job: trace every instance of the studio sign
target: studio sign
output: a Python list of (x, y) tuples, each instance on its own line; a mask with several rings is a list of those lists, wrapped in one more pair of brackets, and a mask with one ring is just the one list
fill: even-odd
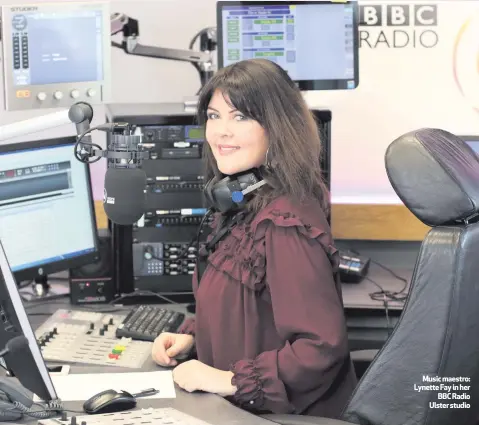
[(360, 15), (360, 47), (369, 48), (385, 47), (386, 48), (433, 48), (438, 44), (439, 38), (435, 28), (437, 25), (437, 5), (425, 4), (414, 4), (392, 5), (383, 4), (379, 5), (359, 5)]

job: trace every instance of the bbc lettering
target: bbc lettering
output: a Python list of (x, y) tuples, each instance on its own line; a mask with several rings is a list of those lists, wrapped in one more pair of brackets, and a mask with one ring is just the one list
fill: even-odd
[(439, 40), (438, 34), (434, 27), (438, 25), (438, 16), (437, 5), (427, 4), (384, 4), (380, 5), (359, 5), (360, 47), (379, 48), (433, 48), (438, 44)]
[(414, 5), (404, 4), (402, 5), (360, 5), (360, 25), (363, 26), (437, 26), (437, 5)]

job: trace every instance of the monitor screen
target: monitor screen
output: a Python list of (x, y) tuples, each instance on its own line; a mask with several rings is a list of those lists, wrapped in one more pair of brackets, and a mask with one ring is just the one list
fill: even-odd
[(12, 68), (15, 86), (95, 81), (103, 80), (102, 42), (102, 10), (86, 9), (75, 12), (70, 10), (60, 13), (54, 10), (45, 12), (37, 11), (28, 11), (15, 13), (12, 18), (13, 57)]
[(92, 261), (97, 254), (95, 218), (88, 165), (79, 162), (74, 156), (75, 137), (22, 143), (14, 145), (0, 145), (0, 236), (7, 254), (12, 271), (20, 278), (29, 279), (70, 268), (75, 261), (84, 264)]
[(356, 1), (341, 2), (315, 1), (218, 1), (217, 6), (218, 48), (218, 64), (220, 68), (242, 60), (254, 58), (265, 58), (275, 62), (284, 68), (302, 90), (355, 89), (358, 84), (358, 6)]
[(84, 100), (90, 103), (100, 103), (106, 99), (109, 90), (111, 67), (111, 36), (109, 6), (106, 2), (68, 2), (27, 4), (11, 6), (2, 6), (2, 41), (4, 52), (4, 71), (6, 106), (7, 110), (67, 107), (76, 101)]
[(479, 156), (479, 135), (477, 136), (458, 136), (461, 138), (465, 141)]

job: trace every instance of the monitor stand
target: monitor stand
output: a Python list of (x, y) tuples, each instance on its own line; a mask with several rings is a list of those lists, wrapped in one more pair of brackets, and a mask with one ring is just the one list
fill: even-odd
[(48, 276), (44, 275), (42, 276), (37, 276), (34, 281), (33, 286), (33, 296), (36, 298), (43, 298), (47, 297), (49, 293), (51, 288), (48, 282)]
[[(22, 296), (29, 301), (38, 300), (46, 300), (65, 297), (69, 294), (69, 287), (61, 284), (61, 283), (56, 284), (56, 282), (50, 283), (47, 275), (42, 275), (36, 277), (32, 283), (29, 291), (22, 291)], [(52, 280), (55, 281), (55, 276)]]

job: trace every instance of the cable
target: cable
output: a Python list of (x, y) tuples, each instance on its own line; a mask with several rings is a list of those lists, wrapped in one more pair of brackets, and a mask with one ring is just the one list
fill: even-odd
[[(404, 302), (407, 298), (408, 294), (404, 293), (408, 287), (409, 283), (407, 279), (399, 275), (391, 269), (378, 262), (371, 258), (370, 259), (371, 263), (375, 264), (392, 275), (396, 279), (404, 283), (403, 287), (398, 291), (385, 290), (382, 286), (372, 279), (367, 276), (364, 278), (369, 281), (379, 288), (379, 291), (373, 292), (369, 294), (371, 299), (377, 301), (391, 301)], [(352, 253), (358, 256), (362, 256), (359, 252), (353, 249), (347, 249)]]
[(34, 410), (30, 407), (28, 407), (21, 403), (17, 401), (13, 401), (14, 409), (20, 412), (25, 415), (39, 419), (45, 419), (54, 416), (58, 415), (59, 412), (63, 410), (62, 402), (56, 400), (49, 402), (46, 406), (39, 403), (34, 403), (33, 406), (39, 406), (42, 410)]
[(17, 401), (12, 402), (13, 406), (11, 408), (2, 410), (0, 414), (6, 412), (16, 412), (24, 414), (26, 416), (32, 417), (38, 419), (45, 419), (60, 415), (62, 413), (73, 413), (86, 415), (84, 411), (79, 411), (67, 409), (64, 409), (61, 400), (54, 400), (44, 404), (36, 402), (31, 406), (35, 406), (40, 410), (35, 410), (34, 411), (32, 407), (28, 407), (21, 403)]
[(168, 303), (173, 304), (180, 304), (173, 300), (161, 294), (155, 292), (149, 291), (144, 291), (140, 290), (140, 291), (133, 292), (128, 294), (125, 294), (109, 302), (111, 303), (108, 304), (116, 304), (120, 301), (128, 298), (137, 297), (156, 297), (168, 302)]
[[(404, 303), (409, 295), (405, 292), (409, 284), (408, 280), (398, 274), (388, 267), (370, 258), (370, 262), (376, 265), (392, 275), (396, 279), (404, 283), (403, 287), (398, 291), (385, 290), (379, 283), (367, 276), (363, 279), (367, 280), (379, 288), (379, 290), (368, 294), (370, 298), (375, 301), (382, 301), (385, 311), (387, 332), (389, 337), (393, 329), (390, 318), (389, 311), (389, 302), (393, 301)], [(362, 256), (359, 252), (353, 249), (347, 249), (352, 253), (358, 256)]]
[[(208, 28), (204, 28), (196, 33), (195, 35), (191, 40), (189, 44), (189, 50), (193, 50), (194, 45), (198, 39), (199, 38), (203, 35), (209, 33), (207, 32), (215, 28), (213, 27), (206, 27)], [(200, 77), (200, 87), (196, 94), (198, 96), (201, 91), (203, 83), (202, 78), (202, 71), (199, 64), (195, 62), (191, 62), (191, 63), (198, 72)]]
[(102, 147), (95, 143), (84, 141), (83, 142), (83, 138), (94, 131), (114, 132), (114, 130), (125, 129), (129, 128), (129, 124), (125, 123), (106, 123), (88, 129), (79, 135), (77, 136), (77, 140), (74, 147), (74, 154), (77, 160), (84, 163), (91, 164), (96, 162), (102, 159), (102, 155), (92, 159), (88, 151), (83, 150), (86, 146), (97, 149), (101, 151)]
[[(178, 255), (177, 258), (178, 260), (183, 259), (188, 252), (190, 247), (195, 243), (196, 244), (197, 252), (199, 252), (200, 246), (200, 240), (201, 236), (204, 232), (204, 226), (207, 222), (212, 213), (212, 209), (208, 209), (201, 221), (199, 225), (198, 230), (196, 234), (183, 249)], [(166, 260), (155, 255), (151, 247), (147, 247), (145, 250), (151, 257), (153, 259), (160, 261)]]

